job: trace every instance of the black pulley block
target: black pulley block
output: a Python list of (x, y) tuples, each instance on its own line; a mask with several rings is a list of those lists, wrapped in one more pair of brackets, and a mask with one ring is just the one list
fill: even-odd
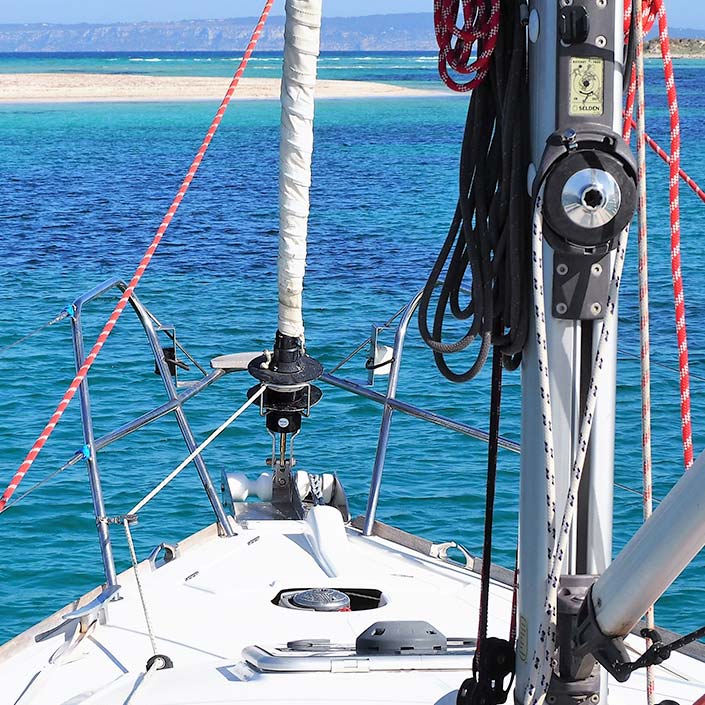
[(475, 655), (473, 666), (473, 676), (465, 680), (458, 691), (456, 705), (500, 705), (507, 700), (515, 672), (515, 651), (513, 646), (506, 640), (493, 637), (488, 637), (483, 640), (481, 648)]
[(146, 671), (155, 670), (164, 670), (173, 668), (173, 662), (171, 658), (162, 654), (156, 654), (150, 657), (146, 663), (145, 669)]
[[(262, 406), (266, 413), (266, 423), (268, 430), (274, 433), (295, 433), (300, 430), (302, 415), (307, 415), (311, 407), (318, 403), (322, 397), (322, 391), (314, 385), (306, 384), (298, 388), (277, 390), (267, 387), (262, 398)], [(248, 390), (247, 395), (249, 399), (260, 389), (260, 385), (255, 385)]]

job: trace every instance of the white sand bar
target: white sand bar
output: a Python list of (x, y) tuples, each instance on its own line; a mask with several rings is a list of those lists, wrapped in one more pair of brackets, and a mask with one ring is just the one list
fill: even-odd
[[(62, 73), (27, 73), (23, 74), (0, 74), (0, 102), (63, 102), (221, 100), (231, 79), (216, 77), (184, 77), (112, 74)], [(443, 94), (442, 90), (422, 90), (375, 82), (338, 80), (319, 80), (316, 87), (317, 98), (408, 97)], [(242, 78), (234, 95), (235, 99), (278, 99), (280, 88), (279, 79), (255, 78)]]

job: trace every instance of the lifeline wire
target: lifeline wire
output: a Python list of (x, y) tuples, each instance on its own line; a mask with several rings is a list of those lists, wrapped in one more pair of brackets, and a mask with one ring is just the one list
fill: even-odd
[(266, 0), (263, 10), (242, 59), (200, 147), (172, 203), (127, 287), (88, 355), (50, 419), (17, 471), (0, 499), (0, 512), (4, 511), (5, 506), (24, 477), (47, 441), (76, 392), (87, 375), (89, 370), (116, 324), (148, 266), (163, 236), (168, 228), (184, 197), (220, 124), (246, 66), (254, 50), (274, 1)]
[[(372, 341), (372, 336), (369, 336), (363, 341), (349, 354), (333, 367), (328, 373), (332, 375), (341, 368), (363, 349), (367, 345)], [(408, 305), (406, 304), (399, 309), (396, 313), (381, 326), (383, 328), (388, 328), (394, 321), (398, 317), (405, 311)]]
[(6, 505), (5, 510), (17, 504), (38, 489), (65, 470), (68, 469), (74, 465), (74, 463), (69, 462), (60, 467), (33, 485), (25, 492), (18, 497), (15, 498)]
[(0, 349), (0, 355), (3, 355), (7, 351), (16, 346), (34, 337), (46, 329), (70, 316), (69, 310), (67, 309), (61, 312), (58, 316), (36, 328), (25, 335), (15, 340), (11, 343), (1, 348)]
[[(650, 365), (657, 367), (679, 374), (680, 370), (675, 367), (653, 360), (652, 360)], [(634, 353), (626, 350), (622, 348), (618, 348), (619, 354), (633, 359), (640, 359), (640, 354)], [(705, 382), (705, 377), (691, 372), (690, 379), (694, 379), (701, 382)]]

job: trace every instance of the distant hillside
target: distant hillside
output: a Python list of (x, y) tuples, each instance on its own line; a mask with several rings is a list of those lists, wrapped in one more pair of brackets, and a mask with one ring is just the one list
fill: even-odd
[[(141, 22), (137, 23), (60, 25), (54, 24), (0, 25), (0, 52), (148, 51), (227, 51), (244, 50), (257, 18), (238, 18), (221, 20), (188, 20), (168, 22)], [(333, 17), (324, 19), (322, 30), (322, 50), (327, 51), (418, 51), (433, 50), (435, 46), (431, 13), (409, 13), (345, 18)], [(283, 46), (284, 18), (274, 16), (269, 18), (257, 47), (266, 51), (280, 50)]]
[[(196, 51), (237, 51), (246, 48), (256, 17), (217, 20), (192, 20), (106, 24), (0, 24), (0, 52), (75, 52), (82, 51), (131, 52)], [(407, 13), (344, 18), (340, 17), (324, 18), (322, 30), (322, 50), (327, 51), (436, 51), (432, 13)], [(283, 48), (284, 17), (271, 16), (257, 45), (263, 51), (277, 51)], [(690, 40), (705, 39), (705, 30), (677, 28), (671, 28), (670, 33), (674, 40), (674, 53), (682, 55), (691, 53), (691, 47), (676, 40), (686, 38)], [(696, 53), (703, 53), (703, 46), (698, 46)]]
[[(705, 56), (705, 32), (699, 33), (691, 31), (690, 36), (696, 35), (703, 38), (677, 38), (671, 37), (670, 42), (671, 52), (674, 57), (701, 57)], [(644, 44), (645, 56), (660, 56), (660, 45), (658, 39), (652, 39)]]

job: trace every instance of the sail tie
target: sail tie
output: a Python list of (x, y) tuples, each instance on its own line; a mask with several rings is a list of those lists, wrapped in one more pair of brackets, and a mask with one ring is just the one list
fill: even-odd
[(258, 22), (254, 29), (250, 40), (231, 82), (201, 145), (186, 174), (179, 189), (128, 285), (93, 346), (51, 417), (13, 477), (0, 499), (0, 514), (3, 510), (51, 435), (69, 404), (78, 390), (103, 347), (144, 274), (194, 178), (228, 107), (236, 88), (253, 52), (261, 34), (274, 0), (266, 0)]

